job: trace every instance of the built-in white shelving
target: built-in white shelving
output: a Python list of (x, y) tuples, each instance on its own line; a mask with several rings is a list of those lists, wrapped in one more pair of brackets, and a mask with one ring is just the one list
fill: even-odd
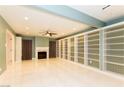
[(57, 47), (57, 56), (59, 56), (61, 58), (86, 65), (88, 66), (97, 68), (104, 71), (104, 70), (109, 71), (120, 74), (124, 75), (124, 22), (120, 22), (122, 23), (119, 23), (105, 27), (98, 29), (78, 34), (68, 37), (58, 40)]

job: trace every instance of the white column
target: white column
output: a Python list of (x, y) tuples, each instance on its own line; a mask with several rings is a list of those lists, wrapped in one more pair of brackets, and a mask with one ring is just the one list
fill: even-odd
[(99, 42), (100, 40), (99, 45), (99, 66), (101, 70), (105, 70), (106, 69), (105, 58), (105, 50), (104, 52), (105, 46), (105, 39), (103, 38), (105, 38), (104, 34), (104, 30), (101, 30), (99, 33)]
[(65, 59), (65, 39), (62, 40), (63, 44), (63, 59)]
[(61, 58), (61, 40), (59, 40), (59, 58)]
[(20, 37), (16, 37), (16, 62), (21, 62), (22, 60), (22, 38)]
[(87, 65), (88, 65), (88, 37), (86, 33), (84, 36), (84, 64)]
[(75, 35), (74, 40), (74, 62), (78, 62), (78, 48), (77, 50), (78, 46), (77, 37)]
[(70, 38), (68, 38), (68, 60), (70, 60)]
[(49, 58), (49, 49), (48, 47), (47, 54), (47, 61)]

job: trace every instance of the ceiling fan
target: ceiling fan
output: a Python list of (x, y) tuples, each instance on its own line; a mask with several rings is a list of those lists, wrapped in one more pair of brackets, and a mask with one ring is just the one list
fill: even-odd
[(58, 34), (49, 30), (46, 31), (42, 32), (39, 33), (42, 34), (44, 36), (52, 37), (53, 36)]

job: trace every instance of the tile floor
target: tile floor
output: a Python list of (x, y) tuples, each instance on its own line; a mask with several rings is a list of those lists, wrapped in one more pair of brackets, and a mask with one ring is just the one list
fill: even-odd
[(24, 61), (21, 63), (17, 63), (9, 65), (8, 65), (7, 69), (8, 68), (0, 77), (0, 86), (3, 85), (15, 86), (24, 87), (29, 87), (33, 86), (35, 87), (39, 86), (43, 87), (47, 86), (52, 87), (58, 87), (56, 86), (64, 87), (68, 86), (69, 87), (74, 86), (78, 87), (87, 86), (108, 86), (123, 86), (124, 88), (124, 79), (119, 79), (112, 77), (108, 75), (103, 74), (94, 70), (86, 68), (82, 66), (74, 64), (70, 62), (67, 62), (63, 60), (55, 59), (51, 59), (49, 60), (28, 61)]

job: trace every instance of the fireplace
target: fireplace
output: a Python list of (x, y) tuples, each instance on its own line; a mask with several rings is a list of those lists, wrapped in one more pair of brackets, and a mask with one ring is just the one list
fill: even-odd
[(49, 59), (49, 47), (36, 47), (35, 54), (35, 58), (38, 59)]
[(38, 59), (46, 59), (47, 57), (47, 53), (45, 52), (38, 52)]

